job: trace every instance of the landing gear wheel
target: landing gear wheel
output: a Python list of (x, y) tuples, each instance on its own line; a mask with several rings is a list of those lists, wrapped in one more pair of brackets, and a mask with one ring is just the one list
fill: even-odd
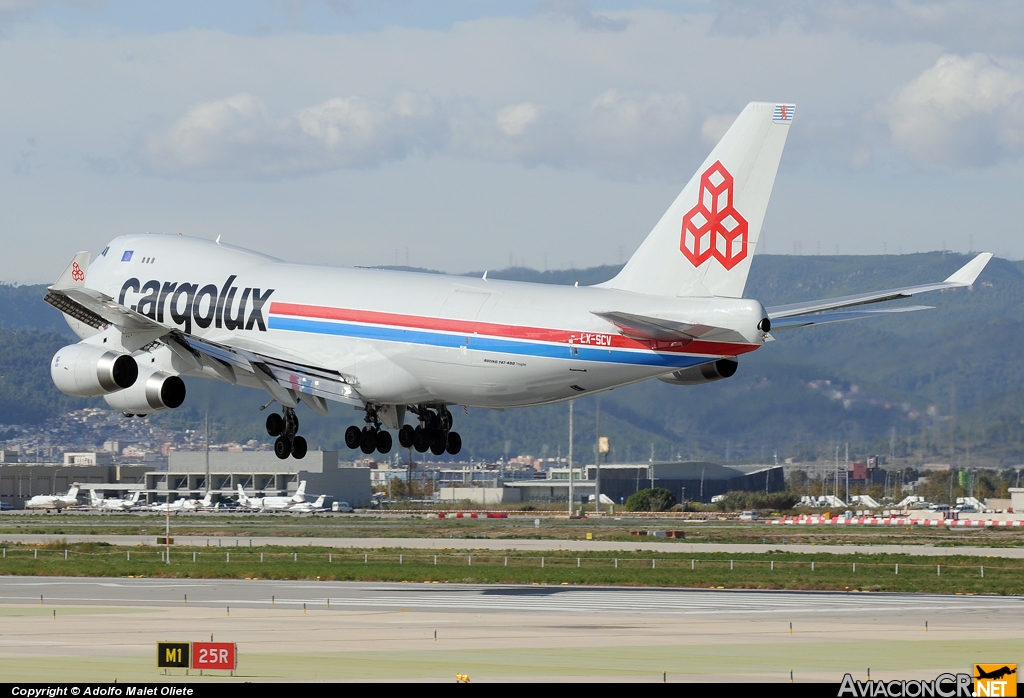
[(447, 452), (452, 455), (456, 455), (461, 451), (462, 443), (460, 435), (456, 432), (449, 432), (447, 436)]
[(415, 435), (415, 429), (410, 425), (403, 425), (399, 431), (398, 438), (400, 446), (404, 448), (409, 448), (414, 445)]
[(307, 443), (303, 436), (295, 436), (291, 444), (291, 455), (296, 459), (303, 459), (307, 452)]
[(277, 413), (272, 413), (267, 416), (266, 425), (267, 433), (273, 437), (281, 436), (285, 427), (285, 422), (282, 416)]
[(281, 436), (276, 439), (274, 446), (274, 450), (275, 454), (279, 459), (283, 460), (288, 458), (292, 451), (292, 441), (282, 436)]
[(414, 447), (417, 452), (422, 453), (426, 452), (430, 448), (431, 440), (430, 432), (421, 426), (415, 429), (414, 436)]
[(442, 430), (433, 432), (430, 447), (430, 452), (436, 456), (444, 455), (447, 445), (447, 439), (445, 434)]
[(364, 454), (369, 454), (373, 453), (377, 445), (377, 436), (374, 430), (367, 428), (361, 432), (360, 448)]
[(353, 426), (348, 427), (345, 433), (345, 443), (348, 448), (353, 449), (359, 448), (361, 443), (362, 433), (358, 426)]
[(387, 431), (381, 430), (376, 435), (376, 448), (379, 453), (386, 454), (390, 452), (393, 444), (393, 440), (391, 434)]

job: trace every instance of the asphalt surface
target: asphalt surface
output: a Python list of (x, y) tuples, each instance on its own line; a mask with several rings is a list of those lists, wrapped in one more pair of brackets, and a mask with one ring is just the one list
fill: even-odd
[[(408, 538), (231, 537), (177, 536), (171, 532), (177, 546), (210, 547), (313, 546), (318, 547), (360, 549), (393, 548), (439, 550), (451, 549), (468, 550), (565, 551), (580, 552), (643, 551), (667, 553), (763, 553), (779, 551), (797, 553), (840, 554), (895, 554), (933, 556), (955, 555), (1020, 559), (1024, 558), (1024, 548), (962, 546), (942, 547), (923, 545), (870, 545), (750, 544), (659, 542), (652, 540), (622, 541), (534, 539)], [(156, 535), (76, 535), (0, 534), (0, 543), (45, 544), (58, 541), (75, 542), (104, 542), (114, 545), (156, 545)]]
[(264, 580), (203, 580), (79, 578), (0, 577), (0, 604), (39, 604), (41, 595), (46, 604), (160, 607), (216, 607), (293, 609), (305, 605), (312, 609), (335, 608), (396, 609), (426, 611), (648, 614), (652, 615), (709, 616), (785, 614), (787, 618), (806, 615), (931, 613), (958, 615), (977, 613), (1018, 616), (1024, 609), (1024, 599), (1017, 597), (683, 589), (637, 589), (523, 585), (483, 585), (282, 581)]

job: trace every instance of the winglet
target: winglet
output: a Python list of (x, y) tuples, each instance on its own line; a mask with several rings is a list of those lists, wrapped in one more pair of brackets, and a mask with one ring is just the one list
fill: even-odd
[(91, 258), (91, 252), (85, 251), (76, 254), (71, 262), (65, 269), (58, 279), (50, 288), (50, 290), (63, 290), (83, 287)]
[(981, 253), (945, 280), (945, 283), (949, 283), (964, 286), (969, 286), (973, 284), (981, 272), (994, 255), (991, 253)]

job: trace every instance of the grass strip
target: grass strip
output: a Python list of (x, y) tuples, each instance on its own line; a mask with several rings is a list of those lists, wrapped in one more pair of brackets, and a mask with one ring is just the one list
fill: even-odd
[(7, 545), (0, 558), (0, 575), (30, 576), (141, 577), (471, 583), (555, 584), (767, 589), (871, 591), (1014, 595), (1024, 594), (1024, 560), (959, 556), (937, 557), (878, 554), (806, 554), (779, 552), (759, 554), (654, 554), (647, 552), (590, 553), (501, 551), (430, 551), (393, 549), (345, 550), (311, 547), (211, 548), (171, 547), (170, 562), (165, 561), (162, 547), (141, 546), (123, 547), (94, 543), (72, 544), (51, 543), (45, 546)]

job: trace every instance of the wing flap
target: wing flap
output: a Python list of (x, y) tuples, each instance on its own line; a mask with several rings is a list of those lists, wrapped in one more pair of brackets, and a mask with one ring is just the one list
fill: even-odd
[(104, 329), (110, 324), (122, 332), (122, 343), (126, 349), (135, 350), (155, 341), (164, 343), (191, 368), (210, 367), (218, 376), (231, 383), (237, 383), (236, 372), (240, 371), (256, 378), (276, 399), (290, 406), (296, 406), (299, 392), (312, 398), (304, 401), (316, 412), (327, 413), (326, 400), (363, 404), (355, 388), (355, 379), (336, 371), (300, 363), (278, 355), (274, 348), (268, 347), (266, 351), (254, 351), (198, 338), (162, 324), (121, 305), (105, 294), (79, 285), (69, 286), (61, 282), (71, 269), (70, 265), (59, 281), (50, 287), (45, 299), (53, 307), (97, 329)]

